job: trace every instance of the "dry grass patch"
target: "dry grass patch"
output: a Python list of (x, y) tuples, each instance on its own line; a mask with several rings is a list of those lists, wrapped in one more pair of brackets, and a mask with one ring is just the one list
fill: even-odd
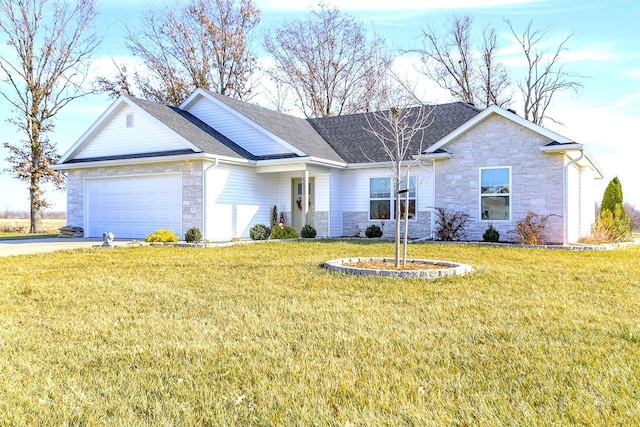
[(630, 425), (639, 417), (640, 386), (640, 247), (604, 252), (577, 252), (449, 245), (412, 245), (411, 257), (449, 260), (473, 265), (475, 274), (432, 281), (338, 275), (319, 268), (327, 259), (389, 255), (393, 244), (360, 242), (288, 242), (205, 249), (150, 247), (82, 250), (0, 259), (0, 425), (331, 425)]
[[(0, 218), (0, 237), (13, 237), (27, 235), (30, 227), (30, 218)], [(57, 234), (59, 228), (63, 227), (66, 223), (66, 219), (52, 218), (43, 218), (42, 222), (43, 222), (44, 234)]]

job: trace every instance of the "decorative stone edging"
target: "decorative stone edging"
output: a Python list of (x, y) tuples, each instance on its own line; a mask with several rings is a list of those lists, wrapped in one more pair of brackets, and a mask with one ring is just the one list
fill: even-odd
[(425, 278), (430, 279), (455, 275), (463, 276), (468, 273), (472, 273), (473, 269), (470, 265), (445, 261), (418, 259), (407, 259), (407, 262), (441, 266), (442, 268), (435, 269), (413, 270), (395, 270), (373, 269), (345, 266), (344, 264), (372, 261), (375, 262), (387, 262), (394, 261), (394, 258), (343, 258), (324, 262), (324, 267), (328, 270), (346, 274), (359, 275), (365, 275), (382, 277), (403, 278)]

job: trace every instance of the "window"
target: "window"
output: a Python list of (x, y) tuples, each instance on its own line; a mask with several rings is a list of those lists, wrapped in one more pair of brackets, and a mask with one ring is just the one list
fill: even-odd
[[(415, 219), (416, 209), (416, 181), (414, 176), (409, 177), (409, 206), (408, 219)], [(402, 193), (400, 196), (400, 203), (401, 219), (404, 219), (405, 211), (405, 202), (406, 194)], [(400, 186), (400, 189), (406, 189), (406, 179), (403, 179)], [(395, 215), (395, 208), (394, 213)]]
[[(392, 206), (395, 208), (395, 199), (392, 189), (391, 178), (370, 178), (370, 220), (387, 220), (391, 218)], [(410, 177), (409, 182), (409, 218), (412, 219), (416, 217), (416, 181), (415, 177)], [(400, 206), (402, 218), (404, 217), (405, 201), (406, 194), (401, 194)], [(401, 189), (406, 188), (405, 179), (400, 186)], [(395, 218), (395, 209), (393, 209), (394, 216)]]
[(129, 128), (133, 127), (134, 123), (134, 114), (132, 113), (127, 113), (126, 116), (126, 127)]
[(370, 178), (370, 219), (374, 220), (389, 219), (391, 218), (390, 214), (391, 210), (391, 178)]
[(511, 171), (509, 167), (503, 167), (499, 168), (484, 168), (480, 169), (480, 211), (482, 220), (495, 221), (510, 219), (511, 187), (510, 183), (511, 179)]

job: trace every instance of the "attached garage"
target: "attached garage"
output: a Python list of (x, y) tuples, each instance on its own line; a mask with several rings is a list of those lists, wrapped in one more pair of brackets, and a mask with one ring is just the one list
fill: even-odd
[(85, 209), (85, 235), (89, 237), (102, 237), (103, 232), (112, 232), (116, 238), (144, 238), (150, 233), (160, 229), (170, 229), (180, 236), (182, 228), (182, 174), (155, 174), (91, 179), (85, 179), (86, 204)]

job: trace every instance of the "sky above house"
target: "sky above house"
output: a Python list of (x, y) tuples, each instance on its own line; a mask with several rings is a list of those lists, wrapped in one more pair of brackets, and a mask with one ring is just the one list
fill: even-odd
[[(640, 209), (640, 170), (636, 156), (640, 154), (640, 138), (637, 130), (640, 125), (640, 46), (640, 0), (449, 0), (445, 1), (425, 0), (336, 0), (327, 2), (356, 17), (388, 42), (392, 47), (406, 51), (420, 47), (422, 30), (428, 26), (441, 28), (453, 14), (468, 13), (473, 16), (476, 29), (480, 30), (486, 25), (492, 25), (498, 32), (500, 49), (499, 60), (508, 67), (514, 80), (524, 71), (523, 56), (516, 46), (504, 20), (508, 19), (516, 30), (523, 30), (531, 20), (537, 29), (550, 28), (545, 43), (552, 48), (569, 33), (574, 33), (562, 57), (563, 69), (581, 76), (578, 80), (584, 85), (577, 93), (558, 93), (548, 112), (558, 123), (548, 120), (543, 124), (548, 128), (586, 146), (600, 166), (605, 178), (598, 183), (596, 199), (600, 200), (607, 183), (616, 175), (621, 179), (625, 199)], [(98, 0), (99, 15), (96, 30), (105, 37), (92, 65), (92, 73), (96, 76), (113, 74), (113, 61), (135, 65), (137, 60), (130, 58), (124, 39), (124, 24), (134, 27), (146, 7), (160, 5), (165, 1)], [(58, 144), (58, 150), (61, 155), (91, 126), (112, 102), (106, 95), (93, 95), (70, 104), (58, 116), (55, 131), (49, 137)], [(289, 20), (304, 16), (318, 2), (299, 0), (254, 0), (262, 16), (257, 32), (258, 45), (262, 34)], [(428, 103), (447, 102), (452, 100), (448, 93), (437, 87), (416, 71), (419, 61), (417, 55), (404, 54), (393, 65), (399, 74), (418, 82), (418, 89), (423, 100)], [(29, 203), (27, 185), (2, 172), (0, 176), (0, 211), (28, 211)], [(4, 99), (0, 106), (0, 143), (22, 139), (14, 126), (5, 122), (12, 114)], [(52, 203), (51, 211), (66, 211), (66, 193), (49, 189), (46, 196)], [(6, 150), (0, 146), (0, 170), (8, 167)], [(517, 98), (511, 107), (521, 115), (522, 105)], [(7, 51), (6, 43), (0, 39), (0, 55)]]

